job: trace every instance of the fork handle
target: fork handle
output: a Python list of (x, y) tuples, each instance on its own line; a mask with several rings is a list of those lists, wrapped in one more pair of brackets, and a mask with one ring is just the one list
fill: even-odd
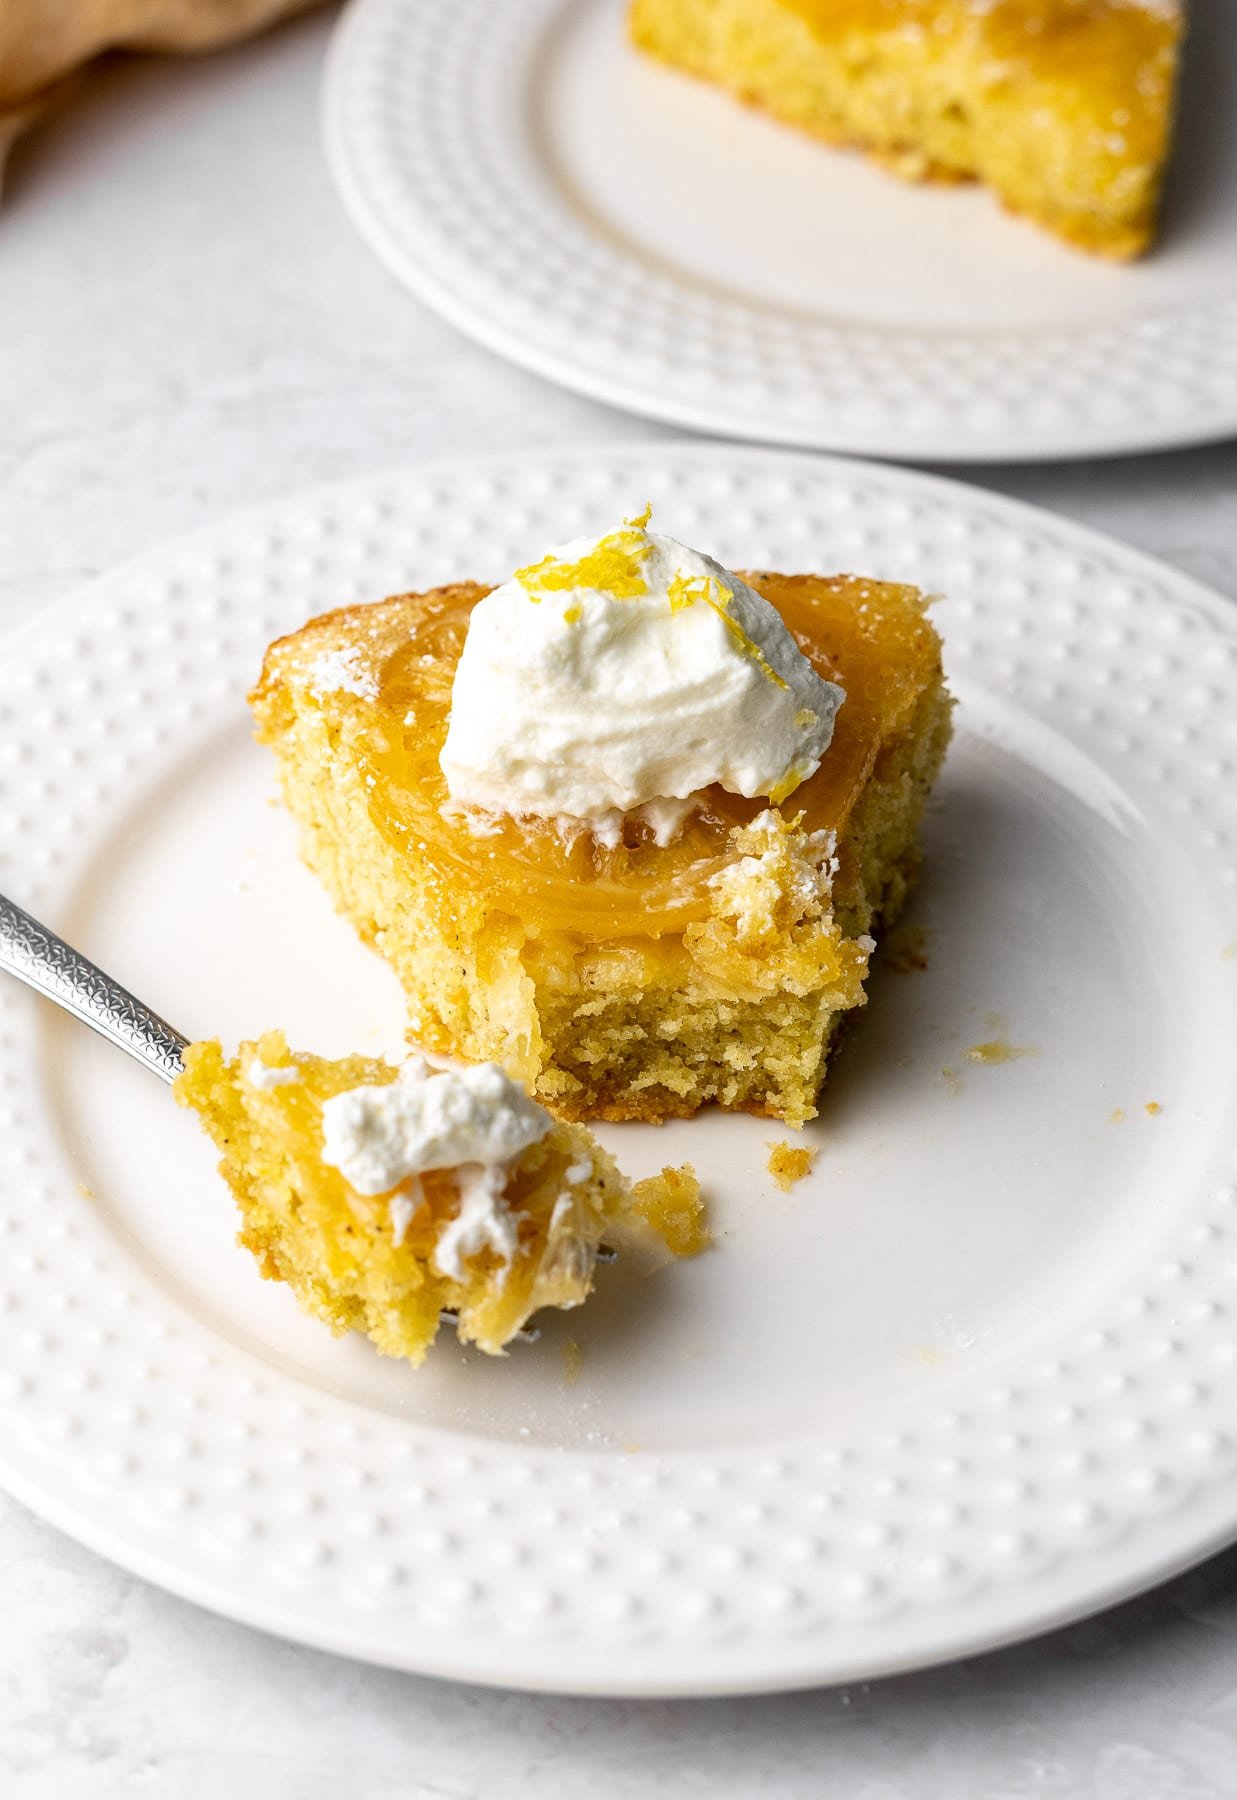
[(0, 894), (0, 966), (140, 1061), (170, 1084), (183, 1069), (182, 1055), (188, 1040), (111, 977), (11, 901)]

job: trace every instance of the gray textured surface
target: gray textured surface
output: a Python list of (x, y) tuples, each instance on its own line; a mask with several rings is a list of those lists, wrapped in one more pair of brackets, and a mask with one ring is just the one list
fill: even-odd
[[(386, 464), (489, 450), (655, 437), (657, 429), (558, 392), (497, 362), (406, 299), (357, 243), (327, 184), (316, 135), (316, 91), (327, 18), (287, 28), (261, 46), (188, 67), (120, 62), (92, 80), (76, 108), (17, 154), (0, 232), (0, 627), (15, 624), (117, 560), (253, 501)], [(1237, 1793), (1237, 1551), (1105, 1618), (981, 1662), (853, 1690), (738, 1702), (606, 1703), (498, 1695), (368, 1670), (274, 1642), (196, 1611), (99, 1562), (7, 1500), (0, 1503), (0, 1792), (35, 1800), (155, 1793), (190, 1800), (231, 1791), (279, 1800), (390, 1795), (500, 1800), (537, 1791), (555, 1796), (840, 1795), (847, 1800), (1018, 1800), (1084, 1794), (1103, 1800), (1198, 1800)], [(1101, 466), (962, 472), (999, 490), (1061, 511), (1155, 553), (1237, 599), (1237, 445)]]

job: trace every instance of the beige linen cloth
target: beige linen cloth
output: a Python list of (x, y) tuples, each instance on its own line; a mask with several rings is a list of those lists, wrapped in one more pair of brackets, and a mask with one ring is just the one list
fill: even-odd
[(65, 88), (66, 78), (95, 56), (108, 49), (188, 53), (208, 50), (262, 29), (278, 19), (309, 8), (317, 0), (0, 0), (0, 168), (13, 141)]

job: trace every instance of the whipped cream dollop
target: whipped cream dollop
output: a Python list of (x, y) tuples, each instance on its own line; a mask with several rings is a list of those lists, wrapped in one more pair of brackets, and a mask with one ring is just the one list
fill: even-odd
[(551, 1130), (551, 1118), (524, 1090), (494, 1063), (435, 1073), (420, 1056), (405, 1060), (394, 1083), (364, 1085), (336, 1094), (323, 1103), (323, 1161), (338, 1169), (356, 1191), (367, 1196), (389, 1192), (404, 1180), (427, 1171), (469, 1165), (504, 1167)]
[(644, 808), (655, 835), (665, 836), (668, 802), (684, 803), (714, 782), (737, 795), (783, 800), (820, 767), (844, 692), (815, 673), (771, 604), (709, 556), (647, 529), (648, 513), (599, 539), (578, 539), (560, 546), (489, 594), (474, 609), (454, 681), (450, 721), (440, 760), (453, 803), (482, 812), (573, 820), (612, 830), (614, 819)]

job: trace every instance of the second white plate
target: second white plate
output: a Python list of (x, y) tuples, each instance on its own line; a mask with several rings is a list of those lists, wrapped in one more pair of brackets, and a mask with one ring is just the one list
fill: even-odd
[(353, 0), (333, 46), (326, 88), (327, 151), (345, 204), (372, 247), (415, 293), (492, 349), (560, 383), (638, 413), (729, 435), (916, 460), (1011, 460), (1117, 453), (1205, 441), (1237, 432), (1237, 42), (1226, 0), (1197, 0), (1162, 244), (1145, 263), (1118, 267), (1081, 254), (1007, 215), (982, 189), (906, 187), (859, 157), (829, 151), (636, 54), (625, 41), (620, 0)]

